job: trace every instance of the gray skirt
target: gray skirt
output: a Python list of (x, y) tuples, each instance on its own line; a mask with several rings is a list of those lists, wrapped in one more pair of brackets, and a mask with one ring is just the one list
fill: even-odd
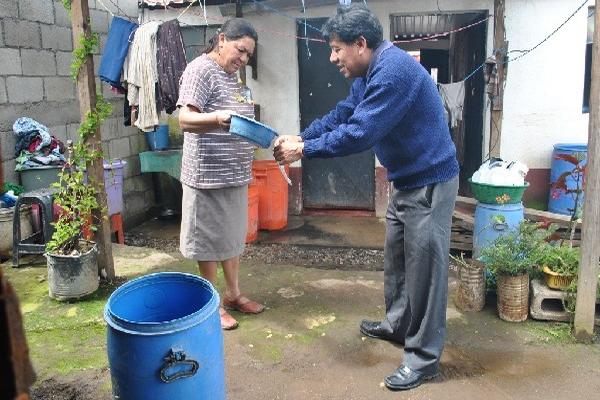
[(197, 189), (182, 184), (183, 191), (182, 206), (182, 217), (180, 233), (180, 250), (184, 257), (200, 261), (223, 261), (239, 255), (244, 251), (247, 228), (247, 185), (214, 189)]

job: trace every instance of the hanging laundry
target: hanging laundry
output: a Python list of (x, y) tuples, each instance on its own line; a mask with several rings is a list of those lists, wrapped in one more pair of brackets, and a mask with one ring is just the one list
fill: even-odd
[(129, 49), (130, 43), (133, 38), (133, 32), (137, 29), (138, 25), (118, 17), (113, 17), (111, 23), (106, 44), (104, 48), (99, 69), (99, 79), (119, 89), (124, 89), (121, 83), (121, 77), (124, 61)]
[(48, 128), (44, 125), (28, 117), (21, 117), (16, 120), (13, 125), (13, 130), (17, 137), (17, 142), (15, 146), (15, 156), (19, 156), (22, 150), (28, 150), (31, 142), (39, 137), (39, 142), (37, 142), (33, 151), (39, 151), (42, 147), (50, 145), (52, 140)]
[(157, 61), (159, 93), (162, 108), (169, 114), (175, 111), (177, 102), (179, 95), (179, 81), (187, 65), (186, 56), (181, 31), (178, 20), (172, 20), (162, 24), (158, 29), (157, 40)]
[(15, 171), (40, 167), (46, 165), (63, 165), (66, 161), (64, 154), (64, 146), (62, 142), (51, 135), (47, 127), (40, 123), (28, 117), (21, 117), (14, 122), (13, 126), (13, 130), (17, 138), (15, 146), (15, 152), (16, 160)]
[(441, 97), (442, 97), (443, 103), (449, 117), (449, 122), (452, 129), (457, 126), (459, 121), (462, 121), (463, 117), (463, 112), (465, 93), (465, 81), (446, 84), (440, 84), (438, 85)]
[(158, 125), (158, 115), (156, 103), (156, 86), (158, 78), (156, 59), (156, 35), (161, 22), (151, 21), (141, 25), (137, 30), (126, 61), (127, 72), (126, 77), (128, 94), (127, 97), (130, 105), (138, 106), (138, 116), (134, 123), (141, 130), (147, 132), (154, 130), (155, 125)]

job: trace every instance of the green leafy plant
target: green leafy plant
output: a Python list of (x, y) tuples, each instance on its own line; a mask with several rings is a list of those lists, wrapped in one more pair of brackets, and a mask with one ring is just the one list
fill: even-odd
[(100, 42), (98, 33), (93, 32), (86, 36), (81, 36), (79, 39), (79, 44), (73, 52), (74, 57), (71, 64), (71, 73), (72, 79), (76, 81), (78, 77), (80, 69), (84, 64), (88, 56), (92, 55), (99, 47)]
[(490, 271), (495, 275), (499, 274), (513, 276), (517, 276), (535, 271), (540, 257), (540, 248), (551, 233), (548, 229), (544, 229), (540, 224), (534, 222), (522, 221), (517, 229), (512, 230), (506, 234), (500, 236), (488, 246), (482, 248), (479, 260), (483, 262)]
[(61, 0), (64, 8), (68, 11), (70, 12), (71, 10), (71, 0)]
[(547, 266), (552, 271), (560, 275), (569, 276), (577, 274), (579, 267), (580, 253), (580, 249), (563, 243), (557, 244), (545, 243), (539, 250), (538, 266)]
[(103, 100), (102, 96), (98, 95), (95, 109), (88, 112), (79, 129), (80, 141), (75, 143), (68, 141), (69, 161), (59, 174), (59, 182), (52, 184), (57, 191), (54, 197), (55, 202), (61, 207), (62, 211), (57, 221), (53, 223), (54, 231), (52, 238), (46, 245), (46, 251), (51, 254), (73, 255), (78, 254), (85, 250), (81, 246), (86, 226), (91, 233), (96, 230), (93, 214), (100, 207), (97, 201), (98, 188), (104, 183), (94, 181), (93, 177), (86, 175), (85, 170), (103, 158), (101, 150), (93, 149), (85, 140), (98, 129), (100, 125), (112, 112), (112, 106)]

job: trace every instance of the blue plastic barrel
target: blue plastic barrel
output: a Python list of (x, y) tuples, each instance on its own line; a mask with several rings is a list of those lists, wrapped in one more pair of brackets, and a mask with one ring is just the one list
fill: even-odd
[(152, 151), (168, 149), (170, 145), (169, 134), (169, 125), (159, 125), (155, 131), (151, 131), (145, 133), (148, 145)]
[[(576, 193), (568, 193), (563, 189), (555, 188), (555, 184), (561, 175), (573, 171), (576, 166), (585, 166), (587, 159), (587, 144), (575, 144), (563, 143), (554, 145), (551, 167), (551, 186), (548, 205), (549, 211), (556, 213), (568, 215), (572, 215), (575, 208)], [(567, 190), (573, 191), (578, 189), (582, 190), (583, 177), (581, 173), (573, 172), (566, 176), (566, 184)], [(581, 161), (577, 164), (563, 159), (562, 156), (572, 156)], [(577, 203), (581, 208), (583, 205), (584, 195), (583, 190), (579, 195)]]
[(110, 297), (104, 309), (104, 318), (108, 324), (107, 347), (114, 399), (141, 400), (191, 399), (207, 399), (222, 400), (226, 398), (223, 350), (223, 339), (218, 310), (220, 300), (217, 292), (207, 280), (191, 274), (165, 272), (153, 274), (132, 280), (117, 289)]
[(482, 203), (478, 202), (476, 207), (474, 220), (473, 243), (473, 258), (478, 258), (482, 248), (491, 245), (494, 240), (513, 229), (517, 229), (519, 224), (524, 218), (524, 209), (522, 203), (512, 204), (502, 204), (504, 205)]

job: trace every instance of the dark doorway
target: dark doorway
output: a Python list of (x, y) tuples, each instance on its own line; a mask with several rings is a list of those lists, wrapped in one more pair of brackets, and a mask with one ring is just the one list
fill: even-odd
[[(373, 150), (340, 158), (322, 159), (303, 159), (302, 164), (302, 185), (303, 207), (310, 209), (345, 209), (374, 210), (375, 174), (375, 164)], [(335, 66), (329, 62), (330, 48), (324, 43), (298, 39), (300, 123), (302, 131), (315, 119), (321, 117), (334, 108), (337, 103), (348, 95), (352, 81), (343, 77)], [(304, 24), (298, 24), (298, 36), (303, 37), (307, 36), (320, 38), (319, 33), (309, 28), (306, 33)], [(306, 21), (311, 27), (319, 28), (326, 22), (326, 18), (306, 19)]]

